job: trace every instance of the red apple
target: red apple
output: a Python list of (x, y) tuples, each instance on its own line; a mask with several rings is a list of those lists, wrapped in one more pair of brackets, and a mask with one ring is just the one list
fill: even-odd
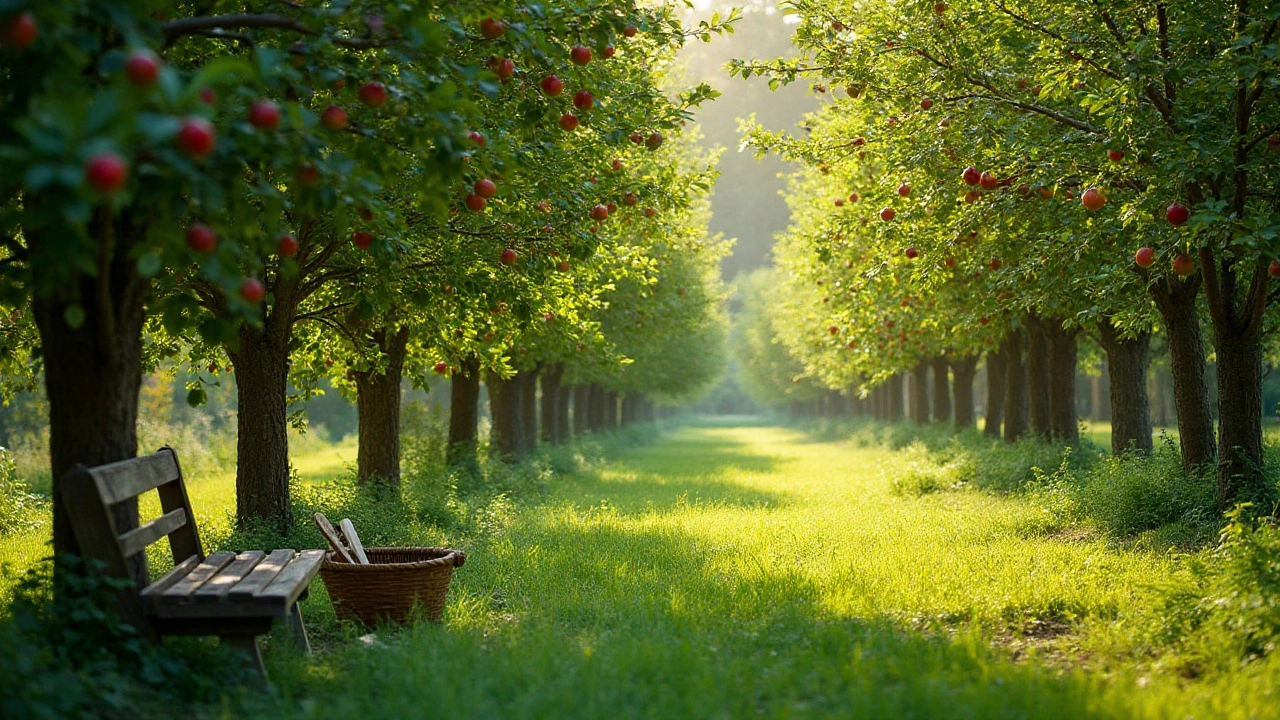
[(556, 263), (557, 270), (561, 272), (567, 272), (571, 269), (571, 264), (566, 260), (562, 260)]
[(637, 132), (633, 132), (629, 137), (630, 141), (636, 144), (640, 144), (644, 142), (644, 137), (641, 133)]
[(126, 76), (131, 83), (137, 86), (142, 87), (153, 85), (157, 80), (160, 67), (160, 61), (155, 54), (148, 50), (143, 49), (133, 52), (127, 60), (124, 67)]
[(989, 171), (981, 173), (979, 180), (979, 185), (984, 189), (989, 190), (993, 190), (997, 188), (999, 183), (995, 175)]
[(620, 158), (616, 158), (616, 157), (612, 159), (610, 167), (614, 171), (620, 171), (623, 167), (623, 162)]
[(944, 14), (947, 10), (947, 6), (944, 2), (939, 2), (934, 5), (933, 10), (934, 14), (939, 16)]
[(576, 45), (571, 48), (571, 59), (574, 64), (581, 66), (588, 64), (592, 59), (592, 53), (590, 49), (584, 46)]
[(1268, 137), (1268, 146), (1270, 150), (1275, 151), (1280, 151), (1280, 133), (1276, 134), (1273, 134)]
[(627, 193), (623, 198), (623, 204), (629, 206), (633, 206), (637, 204), (638, 200), (637, 196), (632, 193)]
[(489, 40), (493, 40), (502, 36), (506, 32), (506, 27), (504, 23), (491, 17), (486, 17), (480, 23), (480, 29), (482, 36)]
[(1106, 202), (1106, 198), (1100, 190), (1096, 188), (1088, 188), (1081, 196), (1082, 205), (1088, 210), (1095, 211), (1104, 206)]
[(856, 147), (860, 147), (865, 145), (866, 141), (864, 137), (859, 136), (854, 138), (851, 142), (852, 146)]
[(240, 287), (240, 294), (243, 299), (249, 303), (255, 305), (261, 302), (265, 296), (265, 288), (262, 282), (256, 278), (250, 277), (244, 279)]
[(1107, 156), (1111, 162), (1118, 162), (1125, 157), (1125, 153), (1121, 151), (1115, 150), (1107, 150)]
[(948, 256), (944, 261), (944, 265), (949, 268), (954, 268), (957, 264), (956, 258), (952, 256)]
[(855, 192), (850, 194), (849, 198), (848, 198), (850, 202), (857, 202), (861, 199), (858, 193)]
[(438, 374), (443, 375), (447, 373), (448, 369), (448, 364), (443, 361), (438, 361), (434, 366), (434, 371)]
[(379, 82), (370, 82), (362, 85), (358, 91), (358, 95), (362, 103), (369, 107), (379, 107), (385, 104), (388, 100), (388, 94), (385, 85)]
[(962, 179), (968, 186), (975, 186), (979, 184), (981, 180), (981, 174), (974, 167), (970, 166), (964, 169), (962, 173)]
[(608, 218), (609, 212), (607, 206), (601, 204), (597, 204), (590, 209), (590, 217), (598, 222), (604, 221)]
[(494, 58), (491, 63), (491, 67), (495, 75), (501, 79), (509, 78), (514, 72), (514, 61), (509, 58)]
[(904, 198), (910, 196), (911, 189), (909, 185), (904, 183), (900, 185), (897, 189), (898, 195)]
[(374, 212), (367, 207), (362, 206), (357, 209), (357, 213), (361, 219), (367, 222), (372, 221), (374, 217)]
[(992, 259), (989, 264), (989, 268), (993, 271), (997, 271), (1001, 268), (1002, 264), (999, 259)]
[(611, 216), (613, 214), (617, 212), (617, 204), (611, 201), (606, 204), (606, 208)]
[(362, 250), (367, 250), (371, 245), (374, 239), (371, 233), (364, 231), (358, 231), (353, 233), (351, 238), (354, 246)]
[(558, 121), (561, 128), (566, 131), (574, 131), (579, 125), (579, 121), (577, 117), (571, 113), (564, 113)]
[(1271, 278), (1280, 278), (1280, 259), (1274, 259), (1270, 261), (1268, 268), (1268, 273)]
[(593, 95), (589, 91), (583, 90), (576, 93), (573, 98), (573, 105), (580, 111), (588, 111), (592, 108), (593, 102)]
[(637, 34), (638, 30), (636, 26), (632, 25), (627, 25), (623, 30), (623, 35), (628, 38), (632, 38)]
[(496, 185), (493, 181), (486, 178), (477, 181), (473, 187), (474, 194), (486, 199), (494, 197), (497, 191)]
[(1190, 215), (1190, 209), (1183, 205), (1176, 202), (1167, 207), (1166, 218), (1168, 222), (1175, 226), (1179, 226), (1188, 222)]
[(291, 258), (296, 255), (298, 248), (298, 241), (294, 235), (287, 233), (280, 236), (278, 240), (277, 255), (282, 258)]
[(217, 97), (216, 92), (211, 88), (206, 87), (201, 90), (199, 94), (199, 97), (202, 102), (210, 105), (215, 104)]
[(834, 200), (834, 205), (837, 207), (843, 207), (844, 203), (843, 199), (838, 198)]
[(1172, 264), (1172, 268), (1175, 273), (1181, 277), (1185, 277), (1191, 274), (1195, 268), (1195, 264), (1191, 256), (1185, 253), (1180, 253), (1174, 257)]
[(126, 182), (128, 169), (126, 161), (116, 153), (110, 152), (104, 152), (93, 156), (86, 162), (84, 170), (85, 181), (96, 192), (108, 195), (113, 194), (121, 189)]
[(179, 149), (191, 158), (199, 160), (204, 158), (211, 154), (215, 145), (215, 128), (209, 121), (199, 117), (189, 117), (184, 119), (175, 138), (175, 142)]
[(1135, 263), (1140, 267), (1144, 268), (1148, 268), (1154, 263), (1156, 254), (1152, 248), (1143, 246), (1136, 251), (1134, 258)]
[(274, 130), (278, 128), (282, 117), (281, 109), (276, 103), (270, 100), (263, 99), (253, 102), (249, 110), (248, 120), (255, 128), (265, 130)]
[(518, 254), (514, 249), (508, 248), (503, 250), (500, 256), (500, 262), (505, 265), (512, 265), (518, 260)]
[(607, 59), (613, 57), (617, 49), (612, 45), (608, 45), (603, 48), (602, 52), (602, 56)]
[(652, 151), (657, 149), (662, 145), (664, 140), (662, 135), (659, 132), (655, 131), (645, 139), (645, 144), (646, 148)]
[(468, 194), (465, 199), (465, 205), (467, 209), (473, 212), (480, 212), (487, 206), (487, 200), (484, 198), (474, 194)]
[(835, 325), (830, 325), (828, 329), (829, 334), (834, 335), (839, 332), (839, 327)]
[(650, 207), (644, 209), (643, 213), (646, 218), (651, 218), (655, 217), (658, 213), (657, 209)]
[(879, 215), (882, 221), (888, 222), (893, 220), (896, 215), (896, 211), (891, 207), (885, 207), (880, 210)]
[(983, 326), (987, 326), (990, 322), (990, 318), (988, 317), (983, 317), (979, 319), (979, 323)]
[(313, 165), (306, 165), (299, 168), (296, 173), (298, 182), (303, 185), (309, 186), (313, 185), (317, 182), (319, 175), (319, 171), (317, 167)]
[(486, 139), (484, 135), (478, 131), (473, 130), (468, 133), (468, 139), (472, 142), (481, 147), (486, 146)]
[(924, 110), (929, 110), (933, 106), (934, 102), (929, 98), (925, 98), (920, 101), (920, 107)]
[(537, 208), (544, 213), (550, 213), (551, 209), (551, 204), (549, 200), (544, 199), (537, 204)]
[(33, 43), (38, 36), (38, 27), (34, 15), (29, 11), (24, 11), (13, 17), (6, 22), (0, 35), (0, 41), (5, 46), (11, 47), (19, 52), (23, 51)]
[(348, 118), (345, 110), (335, 105), (329, 105), (322, 113), (320, 117), (321, 124), (327, 129), (336, 131), (344, 129), (347, 125)]
[(918, 249), (913, 246), (908, 246), (905, 251), (905, 256), (909, 259), (914, 259), (918, 257), (920, 253)]
[(216, 235), (211, 228), (204, 224), (196, 223), (188, 227), (185, 237), (188, 248), (195, 252), (204, 253), (210, 252), (216, 247), (217, 241)]
[(978, 191), (974, 190), (966, 193), (964, 197), (964, 202), (970, 204), (974, 203), (982, 197), (982, 193)]
[(545, 94), (549, 96), (555, 96), (560, 94), (563, 90), (563, 83), (555, 74), (545, 76), (540, 83), (540, 87)]

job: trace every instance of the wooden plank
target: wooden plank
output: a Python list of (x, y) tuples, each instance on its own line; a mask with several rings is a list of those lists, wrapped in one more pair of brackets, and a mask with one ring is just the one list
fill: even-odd
[[(152, 617), (165, 620), (188, 620), (193, 622), (202, 621), (246, 621), (250, 619), (263, 619), (282, 620), (286, 619), (289, 611), (289, 604), (285, 596), (257, 596), (253, 602), (214, 602), (210, 603), (188, 602), (167, 602), (153, 606)], [(235, 627), (234, 622), (229, 627)]]
[(161, 503), (163, 513), (182, 507), (188, 512), (188, 524), (179, 531), (169, 536), (169, 543), (175, 564), (181, 558), (194, 554), (203, 558), (204, 554), (199, 536), (196, 517), (191, 505), (182, 474), (180, 462), (175, 451), (170, 446), (164, 446), (157, 452), (170, 454), (178, 473), (178, 477), (175, 481), (158, 486), (157, 490)]
[(161, 593), (159, 597), (166, 603), (184, 601), (202, 585), (214, 576), (225, 566), (235, 558), (235, 554), (230, 552), (219, 552), (209, 556), (189, 574)]
[(354, 555), (360, 564), (368, 565), (369, 561), (359, 537), (352, 522), (347, 518), (340, 520), (340, 525), (344, 536)]
[(218, 602), (224, 600), (226, 595), (235, 585), (241, 581), (261, 562), (265, 555), (262, 551), (250, 551), (238, 554), (235, 560), (222, 569), (219, 573), (200, 587), (192, 596), (197, 603)]
[(118, 540), (122, 555), (127, 558), (145, 550), (148, 546), (185, 525), (187, 521), (187, 514), (185, 509), (180, 508), (168, 512), (137, 528), (120, 535)]
[(141, 591), (141, 595), (147, 602), (151, 596), (158, 595), (188, 574), (201, 563), (201, 559), (196, 555), (191, 555), (179, 563), (165, 575), (153, 582)]
[(99, 466), (90, 470), (104, 503), (111, 505), (130, 499), (164, 484), (178, 479), (180, 474), (172, 452), (159, 452), (154, 454)]
[(254, 595), (268, 586), (288, 564), (295, 555), (295, 551), (291, 549), (273, 550), (264, 560), (257, 565), (247, 577), (230, 589), (227, 599), (233, 602), (251, 601)]
[(325, 554), (324, 550), (305, 550), (300, 553), (280, 574), (271, 584), (255, 596), (256, 601), (264, 601), (273, 602), (277, 599), (284, 599), (289, 605), (298, 598), (318, 572)]
[(341, 540), (338, 533), (334, 528), (326, 516), (323, 513), (317, 512), (313, 516), (313, 521), (326, 539), (329, 544), (343, 561), (349, 563), (353, 563), (354, 561)]

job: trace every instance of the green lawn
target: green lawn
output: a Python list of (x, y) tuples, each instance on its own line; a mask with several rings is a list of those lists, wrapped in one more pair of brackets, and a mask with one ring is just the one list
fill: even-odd
[[(462, 541), (471, 558), (455, 577), (445, 623), (380, 633), (373, 643), (327, 639), (328, 650), (309, 661), (277, 652), (268, 661), (282, 697), (240, 709), (264, 717), (594, 717), (623, 718), (724, 717), (1277, 717), (1280, 667), (1272, 660), (1227, 677), (1190, 681), (1153, 671), (1127, 622), (1141, 615), (1176, 562), (1172, 555), (1128, 550), (1121, 543), (1053, 528), (1046, 514), (1022, 498), (964, 491), (905, 498), (889, 492), (896, 459), (884, 450), (818, 441), (797, 431), (757, 425), (732, 427), (722, 424), (683, 428), (588, 473), (557, 480), (552, 498), (499, 514), (484, 535)], [(321, 618), (329, 613), (318, 591), (303, 612)]]

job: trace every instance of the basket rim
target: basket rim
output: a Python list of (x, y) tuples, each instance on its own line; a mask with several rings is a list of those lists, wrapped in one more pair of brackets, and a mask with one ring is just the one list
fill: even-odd
[(406, 547), (373, 546), (365, 548), (366, 552), (388, 551), (393, 552), (416, 551), (430, 551), (444, 554), (431, 559), (407, 562), (375, 563), (366, 564), (350, 563), (335, 560), (336, 551), (327, 552), (321, 566), (322, 569), (346, 572), (375, 572), (390, 569), (421, 569), (444, 566), (461, 567), (467, 556), (461, 551), (449, 548), (416, 546)]

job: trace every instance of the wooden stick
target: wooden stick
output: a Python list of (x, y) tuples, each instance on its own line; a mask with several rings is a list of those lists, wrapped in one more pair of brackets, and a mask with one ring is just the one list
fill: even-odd
[(326, 516), (323, 513), (317, 512), (313, 516), (313, 520), (320, 531), (334, 550), (345, 562), (354, 564), (354, 561), (339, 537), (338, 533)]
[(360, 564), (370, 564), (361, 542), (352, 523), (349, 519), (345, 518), (340, 521), (340, 526), (346, 540)]

